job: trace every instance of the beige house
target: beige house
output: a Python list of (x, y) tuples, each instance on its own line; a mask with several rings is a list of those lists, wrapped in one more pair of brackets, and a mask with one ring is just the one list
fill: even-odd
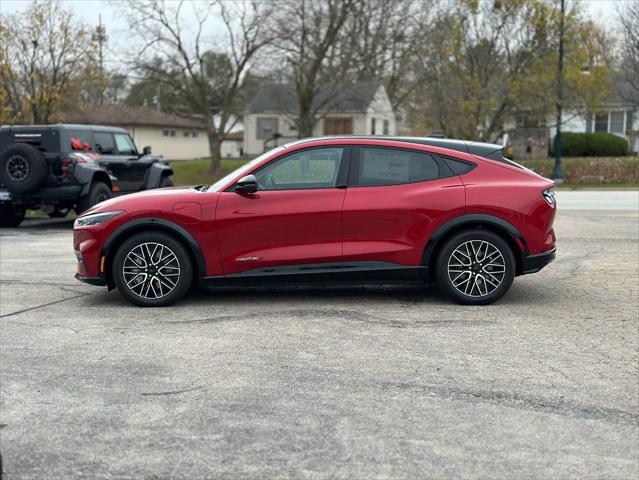
[[(325, 91), (316, 96), (314, 108), (318, 120), (313, 130), (313, 136), (338, 135), (396, 135), (396, 119), (386, 91), (381, 82), (371, 81), (343, 85), (331, 92)], [(263, 86), (247, 106), (244, 117), (244, 153), (248, 155), (257, 155), (275, 146), (289, 142), (298, 138), (295, 122), (297, 113), (297, 98), (293, 84), (270, 84)]]
[(84, 111), (72, 113), (65, 115), (65, 122), (113, 126), (124, 128), (128, 130), (140, 151), (146, 146), (151, 146), (154, 154), (161, 155), (170, 160), (187, 160), (209, 156), (209, 146), (205, 127), (202, 121), (196, 119), (186, 118), (142, 107), (135, 107), (123, 105), (104, 105), (92, 107)]

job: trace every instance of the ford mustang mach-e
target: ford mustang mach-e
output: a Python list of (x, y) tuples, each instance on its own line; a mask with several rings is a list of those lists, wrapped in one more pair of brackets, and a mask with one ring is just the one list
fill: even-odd
[(271, 150), (210, 186), (152, 190), (102, 202), (79, 217), (74, 224), (74, 246), (78, 262), (77, 278), (87, 283), (115, 288), (132, 303), (143, 306), (167, 305), (183, 297), (194, 283), (203, 286), (244, 284), (325, 282), (378, 283), (435, 283), (454, 300), (464, 304), (489, 304), (506, 294), (516, 276), (536, 272), (555, 258), (555, 236), (553, 227), (556, 205), (551, 181), (504, 158), (499, 145), (431, 138), (359, 137), (350, 136), (300, 140)]

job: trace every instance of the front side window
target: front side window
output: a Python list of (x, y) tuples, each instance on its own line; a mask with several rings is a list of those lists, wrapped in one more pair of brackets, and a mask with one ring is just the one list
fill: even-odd
[(355, 183), (359, 186), (386, 186), (420, 182), (440, 178), (447, 175), (441, 175), (439, 165), (431, 154), (399, 149), (361, 147), (359, 151), (359, 156), (357, 176)]
[(341, 163), (344, 149), (339, 147), (336, 148), (321, 148), (305, 150), (288, 155), (269, 164), (255, 174), (257, 181), (260, 190), (282, 190), (330, 188), (335, 187), (337, 177)]
[(114, 135), (118, 153), (121, 155), (137, 155), (137, 150), (134, 144), (129, 135), (125, 134), (116, 134)]

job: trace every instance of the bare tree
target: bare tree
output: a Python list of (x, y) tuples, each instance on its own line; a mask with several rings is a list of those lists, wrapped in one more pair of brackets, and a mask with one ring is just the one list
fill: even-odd
[(0, 98), (4, 102), (0, 109), (10, 121), (22, 121), (36, 123), (49, 123), (63, 109), (77, 107), (80, 99), (90, 100), (96, 93), (85, 91), (99, 89), (103, 81), (99, 74), (97, 59), (97, 47), (89, 31), (55, 0), (34, 2), (23, 13), (0, 16)]
[[(639, 0), (632, 0), (624, 5), (619, 11), (619, 19), (622, 27), (621, 44), (621, 54), (622, 52), (621, 64), (622, 68), (626, 74), (625, 77), (636, 93), (639, 93)], [(632, 96), (636, 99), (637, 95)]]
[[(128, 8), (133, 16), (132, 28), (143, 43), (136, 66), (144, 76), (170, 88), (180, 100), (175, 113), (200, 115), (206, 125), (211, 161), (210, 171), (214, 175), (221, 175), (221, 144), (233, 125), (237, 113), (241, 111), (243, 100), (242, 96), (248, 71), (257, 54), (271, 40), (264, 28), (265, 20), (268, 16), (268, 5), (263, 2), (239, 2), (231, 3), (222, 1), (204, 2), (181, 0), (177, 3), (160, 0), (145, 2), (128, 0)], [(207, 36), (208, 21), (215, 14), (223, 25), (225, 37), (221, 43)], [(195, 18), (195, 22), (187, 20), (188, 12)], [(191, 31), (186, 27), (190, 23), (196, 27)]]
[(349, 16), (353, 14), (356, 0), (296, 0), (278, 3), (278, 12), (271, 20), (271, 30), (277, 38), (274, 47), (278, 53), (283, 55), (292, 77), (297, 101), (297, 112), (290, 112), (295, 119), (299, 138), (311, 136), (320, 111), (324, 109), (346, 79), (347, 71), (340, 62), (340, 48), (346, 48), (344, 26)]

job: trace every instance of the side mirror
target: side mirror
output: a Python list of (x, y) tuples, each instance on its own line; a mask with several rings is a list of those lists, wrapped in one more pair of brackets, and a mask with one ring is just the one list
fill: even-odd
[(150, 155), (152, 153), (152, 149), (151, 146), (145, 146), (143, 149), (142, 154), (145, 155)]
[(254, 193), (258, 191), (258, 186), (256, 178), (254, 175), (247, 175), (239, 180), (236, 185), (234, 189), (235, 192), (245, 194), (250, 194)]

